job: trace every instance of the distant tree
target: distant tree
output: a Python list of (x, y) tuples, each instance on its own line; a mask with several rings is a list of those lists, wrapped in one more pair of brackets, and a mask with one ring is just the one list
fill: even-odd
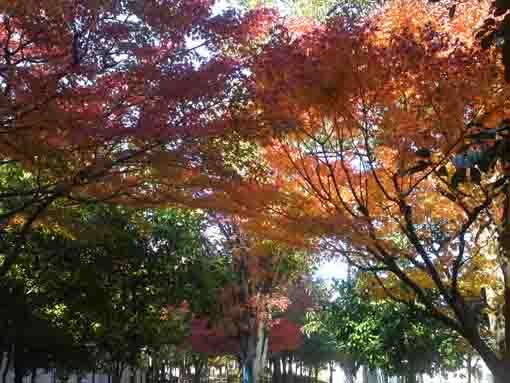
[(333, 289), (336, 296), (331, 302), (324, 304), (323, 308), (310, 314), (305, 329), (312, 334), (323, 334), (334, 338), (337, 352), (349, 355), (360, 364), (368, 366), (373, 369), (380, 368), (389, 375), (405, 377), (406, 383), (415, 383), (417, 374), (427, 373), (431, 374), (461, 368), (463, 360), (463, 354), (458, 336), (451, 330), (439, 322), (430, 318), (418, 308), (411, 310), (408, 306), (388, 300), (375, 300), (360, 291), (350, 282), (337, 282)]
[(26, 371), (38, 367), (58, 366), (69, 369), (86, 368), (92, 369), (98, 362), (112, 374), (114, 382), (118, 382), (126, 366), (137, 367), (143, 350), (154, 352), (164, 345), (179, 343), (186, 334), (189, 312), (183, 313), (171, 307), (184, 301), (194, 302), (191, 309), (206, 310), (215, 289), (223, 284), (224, 270), (220, 260), (207, 257), (205, 244), (201, 235), (201, 215), (177, 210), (150, 210), (140, 211), (103, 205), (96, 205), (68, 211), (67, 231), (49, 230), (43, 225), (31, 233), (25, 249), (28, 257), (7, 275), (4, 282), (8, 288), (0, 290), (2, 296), (1, 317), (1, 344), (11, 353), (18, 383)]
[(306, 266), (305, 253), (250, 234), (244, 230), (242, 220), (215, 216), (215, 223), (221, 237), (217, 251), (221, 254), (227, 254), (230, 264), (230, 279), (217, 293), (217, 309), (206, 317), (196, 317), (192, 326), (191, 342), (195, 351), (216, 355), (227, 354), (235, 355), (239, 361), (243, 382), (251, 383), (256, 381), (257, 377), (264, 368), (267, 354), (273, 350), (284, 350), (297, 348), (302, 340), (299, 326), (286, 319), (274, 315), (285, 310), (288, 304), (288, 300), (285, 294), (287, 285), (302, 272)]

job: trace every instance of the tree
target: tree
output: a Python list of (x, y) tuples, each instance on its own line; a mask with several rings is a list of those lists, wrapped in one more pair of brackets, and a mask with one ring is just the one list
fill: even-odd
[(283, 15), (291, 17), (302, 17), (318, 21), (325, 21), (333, 17), (341, 15), (354, 21), (364, 17), (379, 4), (383, 1), (367, 0), (358, 0), (354, 1), (350, 0), (314, 0), (310, 1), (298, 0), (231, 0), (231, 2), (242, 7), (250, 8), (265, 7), (273, 7), (279, 10)]
[[(476, 33), (476, 37), (479, 41), (482, 49), (487, 50), (495, 45), (501, 52), (502, 63), (504, 66), (504, 79), (507, 83), (510, 82), (510, 16), (508, 16), (508, 12), (510, 9), (510, 1), (502, 0), (492, 2), (488, 17), (484, 20), (482, 25)], [(455, 15), (456, 5), (454, 4), (451, 9), (450, 13), (452, 18)], [(500, 17), (504, 15), (506, 17)]]
[(303, 343), (299, 350), (296, 353), (296, 359), (302, 362), (304, 366), (307, 366), (314, 370), (314, 379), (315, 383), (318, 383), (318, 375), (320, 370), (327, 367), (330, 373), (329, 382), (332, 383), (333, 377), (334, 364), (340, 359), (340, 354), (336, 346), (336, 343), (333, 338), (321, 334), (315, 333), (313, 334), (307, 334)]
[[(394, 298), (414, 306), (424, 305), (428, 313), (459, 333), (478, 351), (497, 379), (507, 382), (510, 363), (510, 279), (508, 275), (508, 243), (507, 170), (502, 148), (506, 147), (506, 129), (496, 127), (508, 116), (508, 90), (498, 79), (502, 71), (495, 54), (483, 53), (473, 41), (473, 30), (486, 11), (488, 5), (468, 2), (457, 7), (455, 17), (447, 24), (448, 10), (441, 6), (419, 1), (404, 1), (388, 4), (380, 16), (375, 15), (364, 25), (348, 29), (341, 21), (298, 34), (284, 27), (271, 40), (252, 68), (254, 101), (245, 108), (245, 117), (276, 138), (264, 147), (265, 158), (270, 167), (274, 193), (259, 205), (258, 231), (322, 251), (345, 256), (353, 265), (373, 274), (372, 282)], [(488, 328), (482, 317), (484, 306), (482, 286), (489, 293), (488, 312), (500, 312), (506, 328)], [(497, 155), (481, 155), (484, 147), (494, 145), (499, 140)], [(489, 131), (490, 140), (478, 143), (474, 136)], [(478, 159), (474, 166), (464, 166), (467, 153)]]
[[(223, 106), (244, 96), (239, 88), (240, 66), (233, 57), (222, 53), (251, 38), (263, 29), (257, 26), (265, 14), (254, 12), (242, 19), (233, 12), (215, 16), (211, 14), (212, 0), (195, 3), (151, 0), (142, 3), (125, 0), (65, 0), (57, 2), (13, 1), (1, 3), (0, 43), (4, 48), (0, 56), (2, 139), (0, 145), (0, 232), (17, 231), (15, 247), (1, 249), (4, 258), (0, 268), (0, 276), (4, 276), (21, 255), (27, 234), (34, 222), (55, 219), (64, 207), (94, 201), (150, 206), (172, 202), (185, 203), (204, 195), (203, 190), (221, 179), (232, 180), (235, 176), (233, 161), (221, 155), (222, 151), (234, 150), (235, 142), (220, 138), (229, 128)], [(208, 50), (210, 54), (200, 54), (199, 48)]]
[(257, 378), (264, 367), (267, 353), (273, 350), (291, 349), (298, 346), (302, 338), (298, 326), (289, 321), (272, 318), (275, 313), (284, 311), (288, 303), (284, 293), (286, 285), (304, 268), (303, 254), (273, 241), (265, 241), (242, 230), (239, 219), (214, 216), (215, 224), (222, 237), (217, 251), (229, 254), (231, 278), (218, 293), (217, 300), (218, 309), (206, 317), (195, 318), (192, 326), (191, 343), (195, 351), (217, 355), (237, 355), (243, 382), (256, 382)]
[(337, 282), (333, 289), (337, 297), (321, 310), (311, 314), (305, 327), (312, 333), (324, 334), (334, 338), (337, 350), (344, 354), (349, 355), (358, 363), (374, 369), (379, 368), (390, 376), (403, 376), (407, 383), (415, 383), (417, 374), (427, 373), (431, 375), (439, 372), (458, 369), (462, 364), (462, 354), (458, 337), (448, 328), (436, 320), (426, 316), (422, 311), (413, 311), (404, 305), (390, 301), (377, 301), (356, 290), (356, 286), (349, 282)]
[(1, 344), (13, 355), (16, 379), (20, 382), (25, 371), (40, 367), (95, 370), (98, 365), (111, 374), (114, 382), (119, 382), (128, 365), (132, 370), (140, 366), (142, 351), (153, 353), (170, 344), (179, 344), (186, 333), (191, 313), (173, 309), (170, 305), (192, 300), (191, 310), (207, 310), (216, 288), (223, 284), (224, 268), (218, 260), (206, 256), (206, 247), (201, 234), (202, 219), (201, 214), (175, 210), (135, 210), (104, 205), (94, 205), (68, 211), (67, 231), (49, 230), (45, 227), (32, 231), (25, 250), (31, 256), (8, 273), (4, 282), (9, 288), (2, 290)]

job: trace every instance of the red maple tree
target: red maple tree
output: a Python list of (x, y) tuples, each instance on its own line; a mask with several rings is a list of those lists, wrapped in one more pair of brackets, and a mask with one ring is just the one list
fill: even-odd
[(232, 52), (264, 31), (272, 13), (257, 10), (242, 17), (233, 12), (212, 15), (213, 0), (174, 1), (82, 0), (45, 1), (15, 0), (0, 3), (0, 101), (1, 105), (0, 172), (10, 180), (0, 185), (0, 229), (10, 226), (21, 234), (0, 268), (0, 276), (8, 271), (18, 256), (26, 234), (35, 221), (52, 215), (54, 221), (59, 219), (61, 208), (89, 201), (106, 200), (134, 205), (151, 205), (172, 202), (188, 203), (203, 194), (203, 190), (223, 178), (232, 179), (232, 169), (224, 166), (223, 141), (213, 139), (224, 134), (231, 127), (225, 107), (236, 97), (240, 76), (240, 63)]

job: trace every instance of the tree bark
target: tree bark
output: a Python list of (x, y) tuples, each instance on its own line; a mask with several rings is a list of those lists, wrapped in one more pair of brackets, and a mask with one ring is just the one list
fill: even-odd
[(368, 383), (378, 383), (377, 369), (368, 368), (367, 369), (367, 378)]
[(7, 383), (7, 374), (8, 374), (12, 358), (12, 354), (13, 354), (11, 345), (9, 345), (9, 347), (6, 353), (6, 361), (4, 369), (2, 373), (2, 383)]
[(23, 383), (23, 377), (25, 372), (24, 357), (23, 347), (21, 345), (15, 344), (17, 345), (14, 345), (14, 383)]
[(472, 354), (470, 353), (468, 353), (467, 360), (467, 383), (472, 383)]
[(499, 370), (499, 368), (497, 371), (493, 372), (494, 378), (494, 383), (506, 383), (510, 382), (510, 364), (507, 369), (503, 369)]
[(357, 370), (356, 365), (349, 360), (345, 360), (340, 363), (341, 367), (345, 377), (346, 383), (354, 383)]
[(407, 373), (409, 374), (405, 375), (405, 383), (416, 383), (416, 374), (412, 373)]
[(273, 369), (273, 376), (272, 383), (281, 383), (281, 375), (282, 377), (281, 369), (280, 358), (274, 358), (272, 359)]
[(256, 343), (255, 350), (256, 352), (255, 357), (255, 361), (254, 382), (258, 382), (257, 381), (261, 375), (263, 375), (267, 357), (268, 339), (264, 325), (261, 320), (257, 325)]
[(193, 358), (194, 372), (193, 379), (193, 383), (200, 383), (202, 371), (205, 364), (205, 362), (203, 358), (199, 356), (200, 357)]
[(112, 376), (112, 383), (121, 383), (123, 374), (125, 367), (122, 362), (115, 362), (114, 365)]
[(293, 383), (294, 381), (294, 377), (293, 362), (293, 358), (291, 354), (288, 358), (288, 366), (287, 364), (288, 370), (287, 379), (287, 383)]

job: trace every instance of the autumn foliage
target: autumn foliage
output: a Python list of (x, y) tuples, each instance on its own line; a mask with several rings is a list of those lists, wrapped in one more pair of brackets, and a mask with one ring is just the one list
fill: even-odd
[(9, 255), (0, 268), (0, 275), (5, 274), (15, 261), (32, 225), (66, 226), (65, 208), (95, 201), (100, 201), (144, 207), (173, 203), (190, 204), (204, 196), (203, 190), (232, 180), (237, 175), (222, 153), (235, 150), (237, 140), (229, 143), (225, 134), (231, 130), (231, 122), (226, 106), (245, 96), (240, 89), (242, 60), (235, 52), (240, 46), (258, 37), (273, 16), (268, 10), (252, 11), (241, 17), (235, 12), (212, 15), (213, 1), (152, 1), (101, 0), (23, 1), (0, 2), (0, 43), (3, 47), (0, 57), (0, 97), (2, 120), (0, 147), (0, 172), (5, 181), (0, 184), (0, 225), (2, 229), (20, 232), (15, 249), (3, 251)]
[[(5, 276), (22, 255), (31, 227), (38, 225), (61, 229), (71, 219), (65, 209), (97, 201), (138, 206), (173, 204), (212, 209), (234, 215), (235, 226), (224, 225), (226, 241), (222, 249), (231, 257), (232, 280), (216, 296), (222, 321), (195, 319), (192, 342), (199, 352), (240, 352), (244, 365), (255, 372), (267, 329), (273, 351), (296, 347), (301, 340), (298, 329), (285, 319), (273, 323), (272, 312), (285, 306), (282, 291), (293, 265), (284, 253), (297, 254), (296, 247), (328, 256), (343, 255), (351, 264), (370, 274), (363, 282), (368, 290), (414, 305), (423, 305), (429, 313), (466, 338), (502, 382), (510, 369), (510, 88), (503, 83), (504, 71), (499, 55), (509, 56), (508, 33), (504, 35), (501, 53), (491, 27), (505, 29), (510, 23), (506, 5), (483, 0), (449, 1), (393, 0), (358, 21), (335, 17), (320, 25), (300, 19), (281, 20), (274, 11), (260, 9), (241, 15), (231, 10), (214, 16), (212, 0), (175, 1), (169, 0), (48, 0), (0, 1), (0, 103), (2, 123), (0, 129), (0, 234), (15, 233), (11, 242), (0, 246), (0, 277)], [(489, 12), (496, 12), (499, 20), (483, 24)], [(478, 38), (493, 39), (480, 48)]]
[[(503, 310), (508, 331), (510, 322), (510, 288), (507, 251), (508, 213), (506, 190), (508, 171), (503, 153), (510, 108), (509, 87), (502, 85), (503, 69), (496, 50), (482, 51), (474, 37), (489, 9), (489, 3), (465, 1), (453, 8), (447, 4), (408, 0), (391, 1), (365, 21), (355, 24), (339, 18), (311, 32), (297, 33), (283, 26), (252, 65), (254, 101), (244, 110), (263, 131), (272, 132), (274, 139), (264, 143), (264, 157), (271, 168), (270, 178), (276, 197), (265, 201), (258, 207), (264, 214), (253, 229), (332, 255), (340, 254), (360, 269), (372, 273), (371, 286), (380, 292), (411, 304), (417, 301), (426, 306), (431, 314), (462, 334), (483, 357), (495, 374), (502, 378), (510, 360), (510, 335), (504, 345), (496, 327), (481, 329), (472, 303), (489, 290), (488, 313), (501, 312), (501, 302), (506, 299)], [(494, 353), (489, 345), (494, 340), (501, 346), (501, 354)]]
[[(211, 355), (238, 355), (240, 350), (239, 340), (235, 333), (231, 333), (228, 325), (223, 324), (217, 325), (211, 325), (208, 319), (199, 319), (197, 318), (192, 321), (191, 328), (192, 334), (190, 338), (191, 347), (196, 352)], [(273, 353), (297, 350), (303, 341), (303, 333), (299, 326), (287, 319), (284, 318), (275, 320), (270, 326), (268, 337), (268, 352)]]

